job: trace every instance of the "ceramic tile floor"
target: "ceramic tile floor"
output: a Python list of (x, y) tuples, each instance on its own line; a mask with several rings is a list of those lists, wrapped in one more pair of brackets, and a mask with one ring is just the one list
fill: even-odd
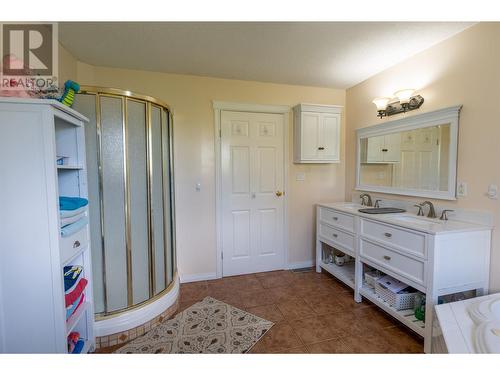
[[(217, 280), (180, 284), (180, 312), (208, 295), (276, 323), (252, 349), (250, 353), (423, 353), (423, 340), (418, 336), (368, 301), (354, 303), (352, 290), (326, 273), (307, 272), (297, 273), (289, 271), (270, 272), (222, 278)], [(112, 348), (100, 349), (99, 353), (109, 353), (117, 349), (120, 345)]]
[(275, 326), (251, 349), (251, 353), (423, 353), (423, 340), (415, 334), (368, 301), (354, 303), (352, 290), (326, 273), (306, 272), (277, 271), (271, 272), (230, 277), (217, 280), (182, 284), (180, 294), (180, 309), (183, 310), (206, 296), (210, 296), (274, 322)]

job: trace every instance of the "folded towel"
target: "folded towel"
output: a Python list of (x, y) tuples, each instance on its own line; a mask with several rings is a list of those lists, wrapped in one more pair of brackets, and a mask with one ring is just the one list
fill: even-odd
[(87, 210), (87, 206), (83, 206), (85, 207), (81, 207), (75, 210), (60, 210), (60, 217), (62, 218), (66, 218), (73, 217), (79, 215)]
[(86, 225), (88, 224), (88, 220), (87, 216), (85, 216), (80, 219), (74, 223), (65, 226), (61, 228), (60, 232), (62, 237), (66, 237), (71, 235), (77, 232)]
[(75, 345), (75, 346), (72, 352), (71, 350), (71, 354), (80, 354), (82, 352), (84, 345), (84, 340), (80, 339), (79, 339)]
[(68, 345), (68, 352), (71, 353), (72, 353), (75, 347), (75, 346), (80, 338), (80, 333), (78, 332), (72, 332), (68, 335), (67, 339)]
[(74, 303), (66, 309), (66, 320), (67, 320), (71, 317), (84, 301), (85, 297), (84, 293), (82, 293)]
[(84, 198), (76, 197), (70, 197), (60, 196), (59, 199), (59, 204), (60, 210), (75, 210), (84, 206), (88, 205), (88, 200)]
[(64, 279), (65, 293), (68, 293), (72, 291), (77, 284), (81, 278), (83, 274), (83, 267), (73, 265), (75, 266), (65, 266), (63, 269)]
[[(67, 225), (69, 225), (77, 221), (83, 217), (84, 215), (85, 217), (85, 211), (82, 212), (76, 215), (69, 217), (61, 217), (61, 227), (63, 227)], [(69, 211), (65, 211), (63, 212), (67, 212)], [(68, 212), (73, 212), (71, 211), (70, 211)]]
[(75, 303), (75, 302), (80, 296), (84, 290), (87, 285), (88, 281), (84, 278), (82, 278), (78, 283), (74, 289), (70, 292), (66, 294), (65, 295), (65, 306), (68, 307)]

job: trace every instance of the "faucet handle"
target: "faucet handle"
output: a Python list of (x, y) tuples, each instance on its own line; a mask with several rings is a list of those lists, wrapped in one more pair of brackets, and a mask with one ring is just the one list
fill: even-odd
[(448, 209), (444, 209), (441, 214), (440, 219), (441, 220), (446, 220), (444, 221), (448, 220), (448, 218), (447, 213), (450, 212), (454, 212), (454, 210)]
[(378, 208), (380, 207), (379, 202), (383, 201), (380, 199), (376, 199), (375, 201), (374, 208)]
[(415, 204), (414, 207), (417, 207), (419, 209), (417, 215), (418, 216), (424, 216), (423, 209), (423, 208), (422, 204)]

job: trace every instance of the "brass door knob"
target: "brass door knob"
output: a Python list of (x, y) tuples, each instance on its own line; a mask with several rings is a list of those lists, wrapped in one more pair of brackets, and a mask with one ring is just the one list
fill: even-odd
[(276, 193), (276, 197), (277, 195), (279, 197), (283, 195), (283, 192), (279, 191), (276, 191), (275, 195)]

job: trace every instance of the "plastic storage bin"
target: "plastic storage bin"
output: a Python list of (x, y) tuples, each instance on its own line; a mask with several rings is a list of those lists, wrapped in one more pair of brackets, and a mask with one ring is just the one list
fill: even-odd
[(390, 290), (383, 285), (376, 281), (375, 286), (375, 292), (379, 297), (390, 305), (397, 310), (414, 309), (415, 305), (415, 298), (419, 292), (415, 291), (416, 292), (407, 291), (406, 289), (396, 293)]
[(383, 276), (385, 275), (381, 272), (377, 270), (371, 270), (373, 271), (368, 271), (364, 273), (365, 278), (365, 282), (369, 287), (374, 288), (377, 282), (377, 280)]

